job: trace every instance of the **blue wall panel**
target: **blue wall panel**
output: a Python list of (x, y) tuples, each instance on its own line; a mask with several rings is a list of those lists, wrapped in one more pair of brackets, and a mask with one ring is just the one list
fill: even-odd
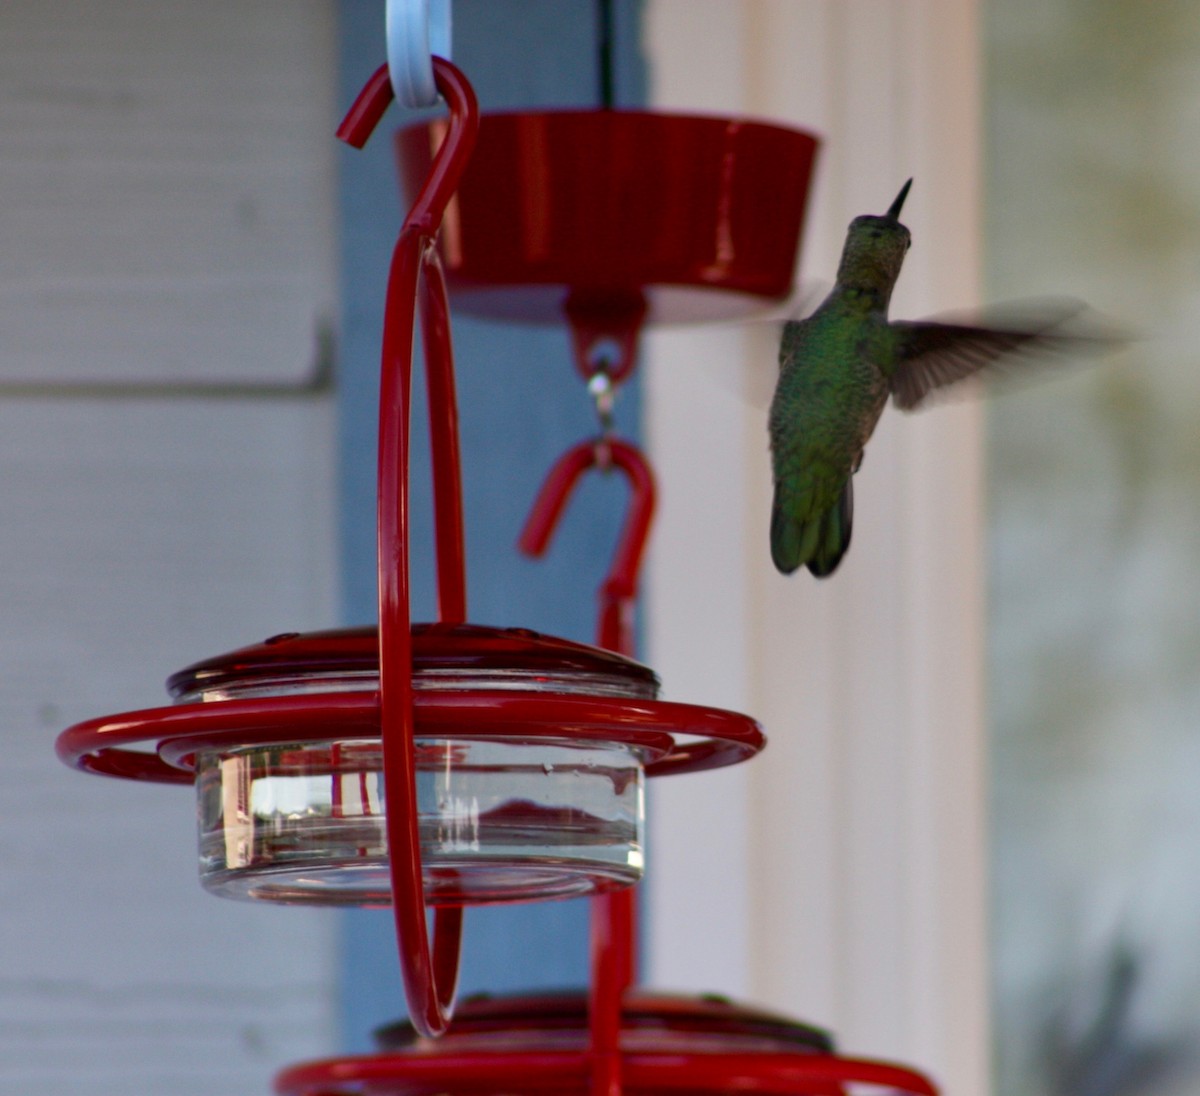
[[(617, 476), (587, 479), (545, 561), (531, 562), (516, 554), (515, 539), (542, 477), (560, 451), (596, 431), (593, 408), (571, 364), (566, 331), (484, 323), (453, 316), (462, 429), (470, 617), (478, 623), (524, 626), (589, 642), (594, 636), (597, 584), (604, 573), (622, 516), (626, 489)], [(342, 323), (339, 384), (341, 537), (345, 622), (368, 623), (375, 621), (375, 456), (379, 349), (386, 272), (401, 217), (389, 138), (391, 129), (407, 120), (395, 109), (364, 151), (341, 153)], [(453, 58), (472, 80), (484, 110), (593, 104), (597, 103), (596, 5), (587, 0), (455, 0)], [(463, 993), (582, 984), (586, 979), (586, 903), (576, 901), (473, 910), (467, 916), (462, 988)], [(371, 1029), (404, 1013), (390, 911), (348, 911), (342, 917), (341, 989), (343, 1041), (346, 1050), (368, 1050)], [(383, 55), (383, 4), (372, 0), (341, 0), (340, 100), (347, 106)], [(420, 405), (413, 442), (413, 618), (429, 619), (434, 614), (430, 475)], [(642, 103), (646, 79), (637, 48), (639, 4), (634, 0), (616, 3), (617, 105)], [(621, 434), (637, 437), (637, 382), (623, 389), (616, 413)]]

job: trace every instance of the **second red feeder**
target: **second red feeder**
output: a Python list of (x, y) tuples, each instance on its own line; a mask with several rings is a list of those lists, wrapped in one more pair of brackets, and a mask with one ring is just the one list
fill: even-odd
[[(637, 333), (643, 323), (732, 319), (790, 296), (818, 141), (807, 132), (738, 118), (607, 110), (484, 114), (475, 151), (447, 211), (438, 243), (455, 307), (491, 318), (541, 323), (570, 322), (578, 366), (587, 375), (594, 371), (593, 357), (601, 341), (614, 340), (619, 352), (605, 370), (617, 382), (632, 368)], [(446, 130), (443, 121), (404, 129), (396, 137), (402, 177), (409, 201), (416, 195)]]

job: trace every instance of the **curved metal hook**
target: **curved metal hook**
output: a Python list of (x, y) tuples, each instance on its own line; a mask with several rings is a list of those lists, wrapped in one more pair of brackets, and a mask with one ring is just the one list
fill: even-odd
[(601, 612), (598, 627), (598, 641), (601, 646), (627, 654), (632, 653), (632, 637), (628, 611), (636, 592), (639, 571), (656, 504), (654, 477), (646, 459), (637, 447), (617, 439), (602, 438), (579, 444), (562, 455), (551, 468), (534, 503), (518, 540), (519, 550), (533, 557), (543, 556), (573, 489), (585, 471), (593, 467), (621, 469), (630, 485), (630, 504), (611, 564), (599, 590)]
[[(416, 225), (430, 234), (436, 232), (446, 208), (457, 187), (475, 144), (479, 122), (478, 103), (472, 87), (460, 70), (450, 62), (440, 57), (432, 57), (432, 63), (437, 86), (450, 111), (448, 130), (434, 158), (427, 177), (405, 220), (405, 229)], [(384, 64), (373, 73), (338, 128), (337, 137), (356, 148), (363, 147), (394, 97), (388, 66)]]

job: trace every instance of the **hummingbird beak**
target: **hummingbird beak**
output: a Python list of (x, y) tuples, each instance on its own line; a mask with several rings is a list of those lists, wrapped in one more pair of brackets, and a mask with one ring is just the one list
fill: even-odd
[(889, 219), (894, 220), (898, 220), (901, 209), (907, 196), (913, 180), (910, 178), (903, 186), (887, 212), (884, 216)]

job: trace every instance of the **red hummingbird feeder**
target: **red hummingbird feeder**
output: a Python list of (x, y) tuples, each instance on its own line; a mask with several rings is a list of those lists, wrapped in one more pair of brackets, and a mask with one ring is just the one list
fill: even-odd
[[(654, 477), (642, 452), (611, 433), (611, 392), (633, 369), (642, 322), (728, 317), (789, 296), (816, 143), (810, 134), (756, 122), (618, 111), (480, 115), (470, 83), (453, 64), (434, 56), (431, 71), (449, 120), (403, 131), (396, 137), (410, 206), (392, 256), (383, 333), (377, 496), (378, 628), (283, 635), (183, 669), (169, 680), (172, 705), (90, 720), (62, 732), (59, 757), (79, 769), (132, 779), (194, 785), (199, 801), (201, 882), (218, 895), (286, 903), (392, 905), (410, 1021), (381, 1034), (379, 1053), (295, 1065), (275, 1079), (280, 1096), (331, 1096), (454, 1093), (782, 1093), (839, 1096), (861, 1085), (935, 1096), (931, 1082), (905, 1067), (841, 1057), (821, 1031), (714, 999), (670, 998), (635, 990), (633, 889), (642, 873), (643, 779), (740, 763), (765, 745), (760, 727), (744, 714), (659, 700), (656, 675), (632, 659), (632, 609), (655, 502)], [(597, 646), (467, 622), (459, 448), (448, 289), (462, 308), (496, 317), (571, 325), (577, 368), (588, 380), (606, 429), (561, 456), (536, 499), (520, 543), (529, 555), (544, 552), (574, 486), (590, 469), (619, 470), (630, 486), (630, 507), (610, 570), (601, 584)], [(452, 1017), (465, 905), (592, 894), (592, 982), (586, 994), (472, 1000)], [(423, 337), (434, 482), (438, 621), (414, 624), (409, 611), (408, 497), (412, 348), (418, 323)], [(369, 80), (338, 133), (361, 147), (395, 94), (386, 64)]]
[[(620, 110), (488, 114), (438, 241), (454, 303), (463, 310), (496, 319), (570, 324), (579, 369), (590, 377), (596, 348), (610, 340), (620, 351), (606, 371), (617, 384), (633, 369), (638, 332), (643, 324), (732, 319), (786, 298), (791, 291), (816, 142), (809, 134), (755, 121)], [(405, 190), (415, 196), (446, 131), (444, 122), (401, 130), (396, 139)]]

